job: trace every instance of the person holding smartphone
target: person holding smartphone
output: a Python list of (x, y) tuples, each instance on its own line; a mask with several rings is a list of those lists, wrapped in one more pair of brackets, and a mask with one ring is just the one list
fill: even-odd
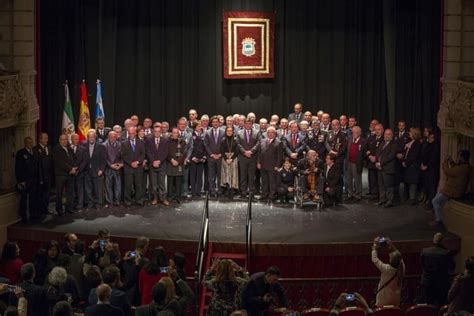
[(351, 307), (357, 307), (365, 311), (366, 316), (372, 316), (373, 312), (362, 295), (356, 292), (352, 293), (348, 293), (342, 292), (339, 296), (330, 312), (329, 316), (337, 316), (340, 312), (346, 308)]

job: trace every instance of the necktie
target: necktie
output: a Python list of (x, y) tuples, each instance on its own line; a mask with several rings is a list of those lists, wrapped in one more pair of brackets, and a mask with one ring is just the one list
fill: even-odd
[(72, 145), (74, 155), (75, 153), (76, 155), (76, 145)]
[(156, 149), (160, 148), (159, 147), (160, 138), (159, 140), (159, 138), (155, 138)]
[(46, 146), (42, 147), (44, 148), (46, 155), (49, 155), (48, 147)]
[(132, 138), (131, 143), (132, 151), (135, 152), (135, 140), (133, 139)]
[(250, 143), (250, 132), (248, 129), (246, 132), (246, 137), (247, 143)]
[(297, 141), (297, 136), (296, 134), (292, 134), (292, 141), (293, 147), (296, 147)]
[(216, 145), (218, 142), (218, 130), (216, 129), (214, 129), (214, 138)]

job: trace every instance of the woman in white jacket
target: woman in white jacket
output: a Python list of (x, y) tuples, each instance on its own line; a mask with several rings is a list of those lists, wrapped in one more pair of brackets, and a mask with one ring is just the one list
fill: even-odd
[[(392, 243), (390, 239), (383, 239), (378, 237), (374, 239), (372, 250), (372, 261), (379, 271), (380, 269), (381, 275), (377, 290), (376, 299), (376, 306), (380, 307), (390, 305), (398, 307), (400, 306), (401, 291), (405, 272), (405, 266), (401, 254)], [(389, 256), (389, 263), (383, 263), (378, 257), (378, 251), (382, 245), (386, 245), (390, 251)]]

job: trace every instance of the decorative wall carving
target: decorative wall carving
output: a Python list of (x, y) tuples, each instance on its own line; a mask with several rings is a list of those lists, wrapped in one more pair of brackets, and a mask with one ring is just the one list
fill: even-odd
[(20, 80), (19, 75), (8, 75), (6, 76), (0, 76), (0, 128), (6, 128), (17, 125), (18, 120), (20, 115), (27, 110), (28, 106), (28, 102), (27, 97), (23, 88), (23, 84)]
[(447, 129), (454, 129), (455, 132), (465, 136), (474, 137), (474, 83), (467, 82), (456, 80), (443, 80), (443, 97), (438, 115), (438, 125), (442, 130)]

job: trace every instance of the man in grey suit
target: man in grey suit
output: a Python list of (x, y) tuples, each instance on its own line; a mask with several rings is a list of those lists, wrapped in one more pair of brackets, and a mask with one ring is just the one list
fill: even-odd
[(123, 163), (121, 155), (121, 144), (117, 140), (117, 133), (114, 131), (110, 131), (107, 136), (109, 136), (107, 140), (104, 144), (106, 151), (106, 161), (105, 180), (106, 192), (105, 196), (107, 204), (116, 206), (120, 205), (122, 189), (122, 173)]
[(149, 137), (145, 140), (146, 156), (149, 163), (149, 171), (151, 186), (152, 205), (156, 205), (160, 201), (167, 206), (170, 204), (166, 198), (166, 187), (165, 183), (166, 177), (166, 163), (168, 155), (168, 140), (161, 133), (161, 126), (155, 126), (153, 130), (153, 136)]
[(189, 162), (193, 149), (193, 140), (192, 136), (193, 130), (188, 128), (188, 120), (184, 117), (180, 117), (177, 123), (177, 127), (179, 131), (179, 138), (183, 139), (186, 143), (186, 153), (184, 171), (183, 178), (182, 193), (185, 198), (189, 193)]
[(103, 145), (96, 143), (96, 130), (90, 129), (87, 135), (87, 142), (83, 145), (86, 149), (88, 160), (87, 166), (86, 168), (85, 183), (86, 203), (88, 208), (94, 207), (98, 208), (102, 207), (103, 201), (103, 177), (105, 169), (106, 159), (105, 147)]
[(299, 123), (303, 120), (302, 105), (301, 103), (296, 103), (294, 106), (294, 112), (289, 114), (288, 119), (289, 122), (294, 121), (295, 121), (298, 123)]
[(283, 155), (283, 151), (280, 140), (276, 136), (276, 131), (273, 127), (269, 127), (266, 133), (267, 137), (260, 140), (257, 167), (260, 171), (262, 186), (261, 200), (267, 200), (265, 199), (274, 200), (276, 197), (277, 177), (278, 171), (282, 164)]
[(384, 141), (378, 148), (376, 156), (377, 160), (376, 165), (378, 178), (379, 192), (379, 201), (376, 205), (383, 205), (383, 207), (389, 207), (393, 206), (394, 192), (394, 187), (395, 161), (398, 148), (398, 144), (393, 139), (393, 131), (390, 129), (386, 129), (384, 133)]
[(257, 160), (257, 156), (260, 140), (259, 132), (251, 127), (254, 125), (251, 119), (247, 118), (244, 124), (244, 129), (238, 132), (236, 140), (238, 145), (239, 153), (238, 161), (239, 161), (240, 172), (239, 176), (240, 180), (240, 189), (242, 193), (242, 197), (250, 193), (254, 193), (255, 185), (255, 176)]
[(212, 128), (208, 130), (205, 134), (204, 139), (204, 145), (209, 158), (208, 158), (207, 162), (208, 170), (208, 179), (209, 193), (212, 195), (221, 195), (220, 178), (221, 161), (222, 155), (220, 149), (223, 137), (225, 133), (219, 126), (219, 120), (217, 116), (213, 116), (211, 119)]
[(135, 127), (130, 127), (128, 130), (128, 140), (123, 142), (121, 145), (121, 152), (124, 165), (124, 198), (126, 206), (131, 206), (132, 202), (132, 192), (135, 192), (135, 203), (143, 207), (144, 201), (143, 202), (144, 195), (143, 178), (144, 174), (143, 167), (143, 162), (145, 158), (145, 146), (142, 140), (138, 139), (136, 136), (137, 132)]

